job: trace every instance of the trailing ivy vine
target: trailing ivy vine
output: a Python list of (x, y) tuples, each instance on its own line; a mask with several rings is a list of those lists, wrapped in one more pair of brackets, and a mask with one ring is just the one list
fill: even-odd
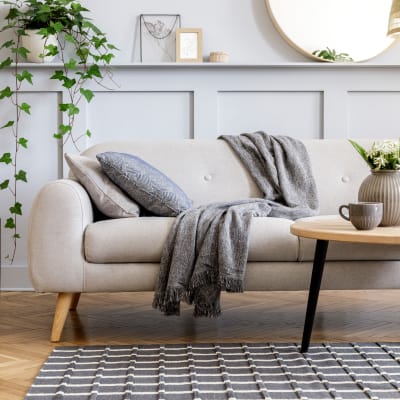
[[(19, 184), (28, 182), (28, 171), (19, 168), (19, 151), (28, 149), (28, 140), (22, 135), (20, 127), (21, 119), (31, 114), (31, 105), (20, 99), (25, 84), (34, 85), (34, 78), (29, 69), (20, 67), (21, 62), (26, 61), (30, 50), (22, 46), (22, 37), (27, 35), (27, 29), (37, 29), (39, 34), (45, 41), (42, 57), (53, 56), (58, 58), (58, 66), (49, 78), (60, 82), (60, 88), (65, 94), (66, 101), (59, 104), (59, 109), (65, 117), (53, 136), (64, 145), (70, 140), (78, 151), (78, 142), (83, 136), (92, 136), (90, 131), (74, 132), (75, 117), (80, 113), (80, 105), (82, 101), (90, 102), (95, 95), (87, 84), (92, 81), (103, 86), (104, 74), (113, 79), (108, 67), (114, 55), (115, 46), (108, 42), (106, 35), (85, 15), (89, 10), (85, 8), (77, 0), (0, 0), (0, 5), (7, 6), (8, 10), (4, 25), (1, 29), (0, 33), (11, 32), (12, 38), (1, 43), (0, 49), (9, 53), (0, 63), (0, 70), (10, 71), (13, 78), (13, 85), (0, 86), (0, 102), (7, 101), (12, 105), (15, 111), (13, 116), (5, 116), (0, 113), (0, 135), (9, 135), (13, 144), (11, 151), (0, 152), (0, 167), (7, 172), (6, 177), (0, 181), (0, 191), (8, 192), (12, 199), (8, 209), (9, 213), (3, 226), (11, 232), (13, 244), (11, 252), (5, 256), (12, 264), (16, 255), (17, 241), (20, 237), (18, 226), (18, 218), (23, 215), (23, 206), (19, 198)], [(54, 35), (58, 45), (47, 44), (47, 40)]]

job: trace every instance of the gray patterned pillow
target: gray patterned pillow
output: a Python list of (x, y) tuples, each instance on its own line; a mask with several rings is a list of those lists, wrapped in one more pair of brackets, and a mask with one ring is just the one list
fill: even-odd
[(175, 216), (192, 206), (192, 202), (186, 195), (181, 188), (165, 175), (157, 169), (140, 158), (130, 154), (111, 152), (104, 152), (96, 156), (105, 172), (111, 180), (142, 206), (148, 210), (160, 216)]
[(107, 216), (112, 218), (133, 217), (138, 217), (140, 211), (139, 206), (116, 186), (106, 175), (102, 170), (101, 166), (98, 161), (84, 156), (64, 154), (65, 158), (73, 174), (85, 188), (94, 203), (100, 212)]

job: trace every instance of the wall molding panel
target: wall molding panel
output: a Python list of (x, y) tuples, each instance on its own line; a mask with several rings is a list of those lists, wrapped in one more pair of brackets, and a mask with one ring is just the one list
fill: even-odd
[[(223, 133), (237, 133), (262, 129), (273, 134), (284, 134), (304, 139), (367, 138), (381, 139), (400, 136), (397, 124), (400, 101), (400, 65), (300, 63), (265, 65), (223, 64), (171, 64), (128, 64), (114, 66), (114, 80), (118, 85), (106, 84), (114, 89), (109, 91), (99, 86), (89, 86), (97, 95), (90, 104), (80, 104), (81, 112), (76, 122), (75, 130), (82, 133), (89, 129), (94, 133), (91, 138), (83, 137), (79, 144), (80, 150), (103, 140), (138, 138), (148, 139), (179, 138), (212, 139)], [(57, 110), (65, 95), (55, 81), (48, 80), (55, 64), (47, 65), (26, 64), (22, 66), (31, 70), (34, 76), (34, 86), (24, 85), (23, 91), (32, 105), (32, 115), (25, 124), (31, 145), (26, 157), (25, 165), (33, 181), (20, 191), (26, 214), (19, 220), (22, 237), (17, 258), (13, 266), (7, 266), (4, 257), (10, 245), (2, 227), (3, 290), (12, 289), (29, 290), (25, 244), (28, 214), (35, 193), (46, 181), (68, 174), (63, 157), (64, 152), (75, 153), (79, 151), (72, 145), (61, 146), (52, 137), (62, 117)], [(5, 219), (9, 205), (5, 195), (0, 192), (0, 218)], [(0, 80), (12, 86), (11, 69), (0, 70)], [(5, 135), (0, 140), (0, 150), (10, 148)], [(0, 118), (12, 110), (2, 107)]]

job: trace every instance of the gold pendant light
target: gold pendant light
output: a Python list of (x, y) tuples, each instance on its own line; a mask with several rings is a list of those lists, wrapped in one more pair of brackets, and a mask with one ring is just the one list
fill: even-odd
[(392, 3), (389, 21), (387, 36), (391, 37), (396, 38), (400, 37), (400, 0), (393, 0)]

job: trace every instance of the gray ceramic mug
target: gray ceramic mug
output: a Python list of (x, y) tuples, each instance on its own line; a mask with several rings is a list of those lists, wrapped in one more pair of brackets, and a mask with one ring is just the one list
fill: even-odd
[[(371, 202), (358, 202), (356, 203), (350, 203), (347, 205), (341, 205), (339, 208), (339, 213), (341, 217), (351, 222), (356, 229), (361, 230), (370, 230), (376, 228), (380, 223), (382, 219), (383, 209), (383, 203)], [(348, 210), (348, 216), (343, 213), (344, 208)]]

